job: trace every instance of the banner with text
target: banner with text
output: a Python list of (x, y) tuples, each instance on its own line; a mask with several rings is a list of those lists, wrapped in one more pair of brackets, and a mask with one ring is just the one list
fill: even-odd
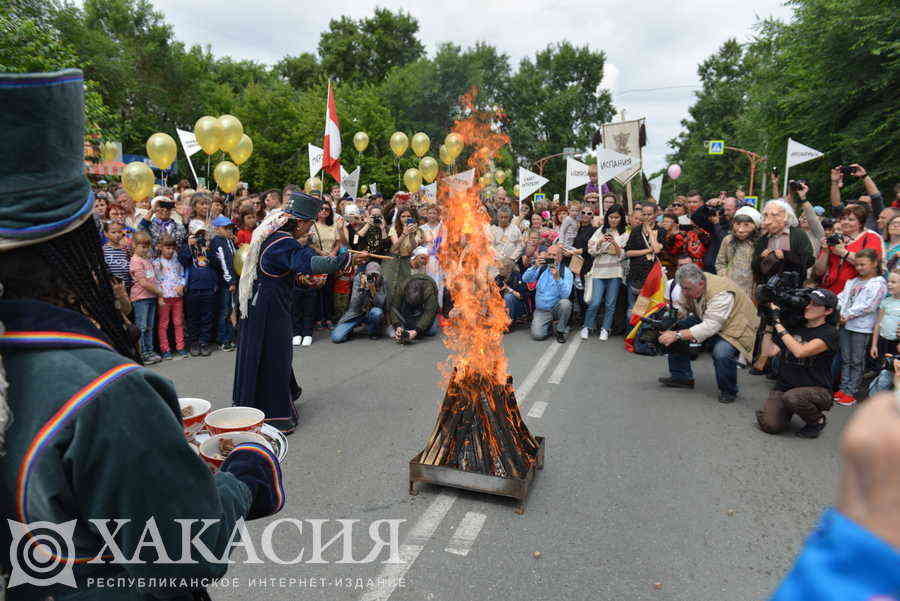
[(603, 145), (605, 149), (614, 151), (619, 154), (632, 157), (633, 161), (629, 168), (616, 175), (615, 179), (624, 185), (641, 170), (641, 163), (640, 133), (644, 118), (635, 120), (603, 124)]
[(353, 172), (349, 173), (348, 174), (342, 165), (340, 168), (341, 177), (340, 188), (341, 195), (348, 194), (355, 199), (357, 196), (361, 171), (361, 167), (357, 166)]
[(538, 190), (550, 180), (542, 176), (520, 166), (518, 173), (519, 197), (519, 201), (523, 200)]
[(436, 181), (421, 187), (426, 197), (432, 201), (436, 201), (437, 197), (437, 183)]
[(458, 191), (464, 191), (471, 187), (474, 184), (475, 168), (443, 178), (443, 182), (452, 187)]
[(598, 148), (596, 152), (597, 160), (597, 185), (600, 186), (615, 177), (617, 181), (622, 173), (629, 172), (636, 168), (640, 171), (640, 166), (639, 159), (632, 156), (625, 155), (612, 150)]
[(573, 158), (569, 157), (566, 162), (566, 192), (586, 184), (590, 181), (588, 173), (588, 166)]
[(824, 153), (821, 152), (788, 138), (787, 155), (787, 168), (821, 157)]
[(310, 177), (316, 176), (322, 167), (324, 153), (323, 149), (308, 143), (309, 165)]

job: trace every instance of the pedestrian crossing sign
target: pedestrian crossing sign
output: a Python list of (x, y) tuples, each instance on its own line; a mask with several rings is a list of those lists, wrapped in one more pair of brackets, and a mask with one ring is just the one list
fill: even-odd
[(724, 154), (725, 140), (711, 140), (708, 144), (708, 155), (720, 155)]

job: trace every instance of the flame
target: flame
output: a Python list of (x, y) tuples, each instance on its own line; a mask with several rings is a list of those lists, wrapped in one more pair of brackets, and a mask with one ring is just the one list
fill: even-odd
[(452, 353), (447, 361), (439, 366), (445, 377), (445, 388), (454, 370), (460, 382), (478, 382), (481, 376), (505, 386), (507, 377), (507, 359), (502, 343), (509, 321), (505, 305), (495, 281), (498, 263), (489, 235), (490, 218), (479, 196), (478, 177), (492, 168), (492, 162), (503, 146), (509, 142), (508, 136), (494, 131), (493, 125), (503, 117), (498, 109), (477, 110), (474, 102), (477, 92), (474, 88), (460, 99), (464, 118), (456, 121), (451, 130), (461, 135), (466, 146), (473, 149), (467, 166), (476, 170), (475, 185), (467, 190), (447, 185), (439, 186), (439, 197), (443, 210), (444, 238), (437, 257), (445, 273), (446, 285), (452, 296), (454, 309), (445, 329), (445, 344)]

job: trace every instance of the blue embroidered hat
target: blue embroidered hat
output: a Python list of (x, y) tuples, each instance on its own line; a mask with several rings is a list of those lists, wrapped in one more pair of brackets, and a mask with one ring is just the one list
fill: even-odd
[(81, 70), (70, 69), (51, 73), (0, 74), (0, 131), (5, 132), (0, 142), (0, 249), (5, 250), (34, 244), (59, 236), (75, 229), (91, 216), (94, 197), (84, 173), (84, 82)]

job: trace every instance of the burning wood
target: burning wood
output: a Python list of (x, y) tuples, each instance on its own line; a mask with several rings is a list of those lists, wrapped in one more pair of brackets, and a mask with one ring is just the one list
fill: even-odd
[(437, 465), (506, 478), (524, 478), (537, 460), (539, 445), (522, 420), (510, 381), (503, 385), (481, 375), (471, 374), (463, 378), (455, 374), (450, 382), (433, 431), (421, 455), (421, 464)]

